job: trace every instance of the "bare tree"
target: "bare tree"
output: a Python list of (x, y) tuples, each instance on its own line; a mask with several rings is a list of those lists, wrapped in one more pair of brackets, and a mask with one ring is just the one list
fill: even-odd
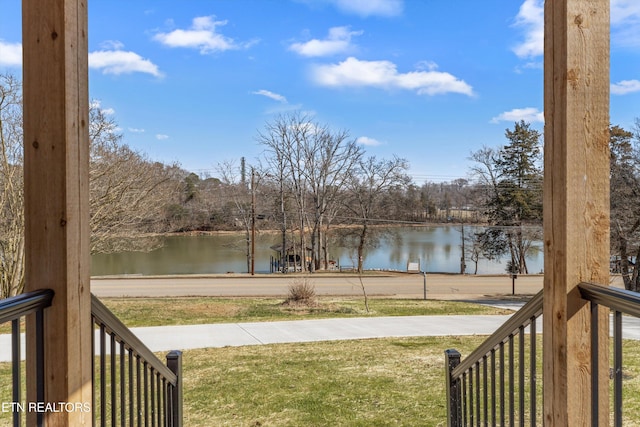
[[(313, 202), (313, 209), (314, 213), (311, 237), (312, 268), (319, 268), (319, 262), (322, 257), (320, 253), (323, 232), (327, 214), (336, 203), (342, 189), (352, 177), (352, 174), (358, 165), (363, 153), (360, 147), (353, 141), (348, 141), (348, 135), (347, 131), (331, 132), (327, 126), (322, 126), (315, 124), (309, 139), (303, 141), (303, 151), (305, 155), (305, 167), (304, 172), (307, 177)], [(325, 255), (323, 259), (327, 259), (325, 246)]]
[[(265, 129), (258, 133), (257, 141), (265, 147), (265, 158), (267, 167), (277, 166), (275, 170), (269, 170), (270, 174), (280, 178), (283, 185), (293, 197), (297, 210), (298, 243), (292, 245), (294, 252), (294, 260), (296, 257), (296, 247), (301, 251), (300, 255), (302, 269), (306, 270), (308, 266), (306, 260), (306, 237), (305, 232), (307, 225), (307, 197), (309, 188), (307, 178), (304, 170), (306, 166), (303, 148), (304, 142), (310, 138), (313, 128), (309, 117), (298, 112), (288, 115), (281, 115), (265, 125)], [(283, 247), (283, 251), (287, 249)]]
[(363, 269), (364, 253), (369, 237), (369, 228), (372, 219), (381, 214), (381, 202), (386, 192), (396, 187), (406, 186), (411, 182), (410, 178), (406, 173), (408, 166), (407, 160), (395, 157), (390, 160), (377, 160), (375, 156), (359, 160), (356, 172), (347, 183), (348, 195), (346, 208), (354, 214), (356, 219), (360, 224), (357, 247), (357, 269), (361, 274)]
[[(610, 130), (610, 165), (611, 169), (610, 180), (611, 195), (610, 199), (611, 219), (611, 250), (618, 258), (615, 268), (622, 276), (625, 288), (636, 292), (640, 291), (640, 270), (637, 265), (640, 258), (640, 217), (636, 208), (640, 200), (640, 156), (636, 145), (640, 140), (640, 121), (636, 120), (636, 126), (633, 133), (618, 126), (612, 126)], [(635, 267), (631, 260), (635, 256)]]
[[(90, 199), (91, 253), (130, 250), (150, 250), (159, 244), (152, 236), (163, 229), (164, 211), (175, 191), (175, 175), (179, 168), (154, 162), (123, 144), (117, 125), (108, 113), (100, 108), (98, 102), (93, 102), (90, 109)], [(23, 148), (21, 82), (11, 75), (0, 75), (0, 208), (2, 215), (0, 222), (0, 298), (22, 293), (24, 286), (24, 214), (23, 191)]]
[(24, 201), (23, 197), (22, 108), (22, 102), (21, 83), (11, 75), (0, 75), (0, 204), (0, 298), (4, 298), (21, 293), (24, 287)]
[[(244, 158), (239, 168), (234, 161), (224, 161), (218, 164), (216, 168), (219, 174), (223, 185), (225, 197), (234, 205), (234, 221), (240, 224), (244, 232), (245, 249), (247, 264), (247, 272), (251, 272), (251, 259), (252, 255), (251, 248), (251, 244), (252, 208), (253, 208), (250, 191), (255, 190), (247, 188), (245, 176), (245, 164)], [(252, 186), (254, 181), (252, 179)]]
[(299, 245), (301, 251), (306, 252), (305, 228), (310, 227), (311, 259), (303, 264), (304, 268), (315, 269), (319, 267), (321, 258), (325, 260), (325, 269), (328, 261), (326, 240), (323, 236), (342, 188), (362, 154), (361, 149), (349, 137), (346, 131), (331, 131), (328, 126), (313, 121), (309, 116), (299, 113), (280, 116), (266, 125), (265, 130), (258, 135), (258, 141), (265, 146), (265, 164), (273, 169), (269, 173), (280, 183), (282, 190), (280, 203), (284, 205), (283, 194), (286, 186), (296, 202), (300, 236)]
[(91, 147), (90, 156), (90, 181), (91, 253), (106, 252), (137, 251), (147, 251), (156, 248), (160, 242), (153, 235), (162, 229), (163, 221), (163, 209), (170, 204), (177, 189), (178, 180), (175, 176), (176, 168), (150, 161), (142, 154), (133, 150), (122, 142), (122, 135), (117, 132), (117, 125), (107, 112), (100, 108), (99, 103), (93, 102), (89, 110)]

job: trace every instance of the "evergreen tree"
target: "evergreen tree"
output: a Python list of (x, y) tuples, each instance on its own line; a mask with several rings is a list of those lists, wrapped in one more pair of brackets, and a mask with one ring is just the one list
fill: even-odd
[(542, 135), (523, 120), (515, 123), (513, 130), (507, 129), (505, 133), (508, 143), (499, 150), (484, 149), (473, 154), (471, 158), (482, 165), (473, 169), (486, 186), (485, 211), (491, 225), (480, 239), (484, 248), (483, 252), (494, 257), (498, 254), (510, 253), (508, 273), (528, 273), (526, 262), (526, 255), (533, 241), (540, 237), (539, 227), (542, 217), (542, 180), (540, 139)]

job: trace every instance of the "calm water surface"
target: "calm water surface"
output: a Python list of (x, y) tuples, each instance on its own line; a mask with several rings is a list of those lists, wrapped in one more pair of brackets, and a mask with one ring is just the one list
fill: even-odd
[[(222, 234), (209, 236), (167, 236), (163, 248), (147, 253), (122, 253), (93, 255), (92, 260), (92, 276), (110, 275), (123, 275), (214, 274), (231, 272), (240, 273), (247, 272), (246, 245), (243, 235), (238, 234)], [(431, 226), (429, 227), (411, 227), (394, 229), (390, 235), (380, 240), (379, 246), (368, 251), (364, 263), (366, 269), (406, 270), (408, 262), (420, 262), (422, 271), (459, 273), (461, 252), (461, 226)], [(256, 239), (256, 257), (255, 268), (256, 272), (270, 272), (270, 259), (278, 254), (269, 247), (280, 242), (278, 234), (259, 234)], [(343, 247), (335, 247), (331, 255), (342, 266), (350, 266), (355, 264), (354, 251)], [(492, 262), (481, 260), (478, 266), (478, 274), (505, 273), (505, 259), (500, 262)], [(543, 255), (540, 249), (533, 251), (527, 260), (530, 274), (541, 272), (543, 268)], [(467, 273), (473, 273), (474, 264), (467, 260)], [(465, 233), (471, 233), (474, 227), (465, 227)]]

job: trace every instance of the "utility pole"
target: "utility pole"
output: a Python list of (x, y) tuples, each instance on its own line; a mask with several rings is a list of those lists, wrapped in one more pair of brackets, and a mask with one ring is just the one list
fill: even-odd
[[(281, 174), (280, 179), (280, 199), (282, 219), (282, 243), (280, 261), (281, 272), (284, 273), (288, 268), (287, 250), (286, 245), (286, 221), (285, 202), (284, 197), (283, 178)], [(294, 272), (295, 270), (295, 262), (294, 264)]]
[(465, 261), (466, 257), (465, 252), (465, 241), (464, 226), (464, 222), (462, 222), (461, 227), (461, 249), (460, 270), (460, 274), (464, 274), (466, 269), (466, 265)]
[(251, 252), (250, 259), (251, 263), (250, 274), (253, 276), (255, 273), (255, 228), (256, 224), (255, 203), (255, 171), (252, 167), (251, 174)]

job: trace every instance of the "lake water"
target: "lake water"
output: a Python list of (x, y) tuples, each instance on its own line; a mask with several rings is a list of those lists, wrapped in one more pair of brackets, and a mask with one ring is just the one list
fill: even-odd
[[(92, 276), (111, 275), (148, 275), (242, 273), (247, 272), (246, 249), (244, 237), (240, 234), (221, 234), (208, 236), (166, 236), (164, 247), (148, 253), (128, 253), (100, 254), (92, 256)], [(408, 262), (420, 262), (421, 269), (430, 272), (460, 273), (461, 251), (461, 226), (426, 226), (420, 227), (393, 228), (392, 236), (382, 239), (377, 247), (368, 251), (364, 261), (365, 269), (399, 270), (406, 271)], [(276, 232), (257, 235), (256, 242), (256, 252), (255, 271), (262, 273), (270, 271), (270, 259), (278, 254), (269, 247), (279, 242), (279, 236)], [(354, 266), (354, 251), (347, 248), (334, 247), (331, 256), (342, 266)], [(478, 274), (504, 273), (506, 264), (506, 259), (497, 262), (480, 260), (478, 267)], [(543, 254), (538, 245), (527, 260), (530, 273), (540, 273), (543, 268)], [(467, 261), (467, 273), (473, 273), (474, 267), (473, 262)], [(473, 232), (473, 227), (466, 226), (465, 233)]]

